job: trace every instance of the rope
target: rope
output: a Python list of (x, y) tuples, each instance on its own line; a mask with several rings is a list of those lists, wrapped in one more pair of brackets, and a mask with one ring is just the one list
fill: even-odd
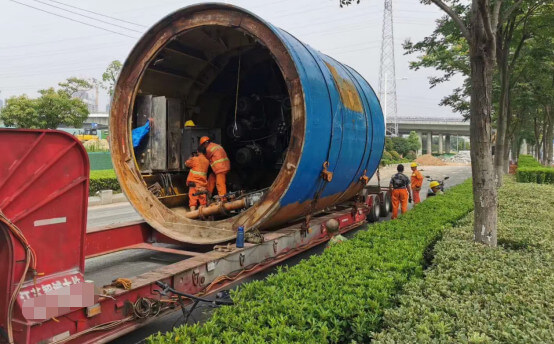
[(237, 121), (238, 101), (239, 91), (240, 79), (241, 59), (241, 55), (239, 54), (238, 64), (237, 77), (236, 89), (235, 102), (234, 120), (233, 131), (233, 135), (236, 136), (236, 132), (238, 131)]
[(8, 340), (10, 344), (14, 343), (13, 334), (13, 309), (19, 292), (25, 280), (27, 273), (30, 267), (34, 275), (33, 281), (36, 281), (36, 267), (37, 261), (35, 252), (29, 244), (22, 231), (0, 210), (0, 221), (7, 225), (11, 232), (20, 242), (25, 249), (25, 266), (21, 277), (9, 301), (7, 317), (7, 328)]
[(126, 290), (130, 290), (132, 287), (132, 282), (130, 279), (122, 278), (116, 278), (118, 279), (114, 280), (112, 284), (113, 286), (122, 288)]

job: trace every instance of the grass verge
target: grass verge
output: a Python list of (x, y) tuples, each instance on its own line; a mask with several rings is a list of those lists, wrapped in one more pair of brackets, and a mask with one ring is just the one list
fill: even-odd
[(283, 343), (368, 342), (376, 331), (380, 330), (384, 311), (395, 305), (395, 296), (408, 281), (422, 277), (427, 248), (439, 238), (444, 228), (450, 227), (470, 212), (473, 207), (471, 182), (467, 182), (452, 188), (446, 194), (427, 200), (397, 220), (383, 222), (369, 226), (367, 231), (359, 232), (353, 239), (332, 247), (319, 256), (313, 256), (290, 268), (284, 269), (262, 281), (250, 282), (231, 294), (236, 306), (219, 308), (205, 324), (179, 327), (172, 332), (150, 336), (148, 343), (251, 343), (272, 342)]
[(472, 216), (468, 215), (459, 225), (445, 232), (443, 239), (435, 247), (434, 267), (426, 271), (424, 279), (414, 280), (407, 284), (400, 299), (400, 307), (385, 311), (385, 329), (375, 337), (378, 343), (554, 343), (554, 185), (516, 184), (512, 178), (507, 178), (499, 193), (499, 247), (489, 248), (473, 242)]

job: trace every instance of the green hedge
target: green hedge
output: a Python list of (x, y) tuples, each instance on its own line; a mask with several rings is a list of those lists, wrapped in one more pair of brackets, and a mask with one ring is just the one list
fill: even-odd
[(281, 269), (265, 280), (248, 283), (231, 294), (236, 305), (219, 308), (207, 322), (202, 325), (183, 326), (165, 334), (158, 333), (147, 340), (151, 343), (257, 343), (268, 342), (291, 343), (333, 343), (368, 342), (381, 327), (384, 310), (395, 305), (395, 296), (407, 281), (422, 276), (425, 263), (426, 251), (441, 235), (444, 228), (450, 226), (471, 211), (473, 204), (471, 183), (468, 181), (451, 189), (444, 195), (430, 198), (397, 220), (383, 222), (369, 226), (367, 230), (357, 233), (354, 238), (325, 250), (322, 255), (312, 256), (293, 267)]
[(492, 249), (473, 242), (472, 216), (468, 216), (461, 225), (448, 230), (441, 241), (435, 246), (434, 266), (426, 271), (425, 279), (409, 282), (400, 298), (400, 307), (385, 312), (385, 330), (376, 336), (375, 342), (382, 343), (554, 343), (554, 185), (518, 184), (509, 178), (499, 192), (499, 213), (498, 248)]
[(95, 170), (90, 172), (90, 178), (89, 195), (94, 195), (98, 191), (102, 190), (106, 190), (121, 191), (117, 178), (115, 174), (114, 170)]
[(527, 183), (554, 184), (554, 168), (550, 167), (546, 167), (542, 165), (536, 160), (532, 156), (526, 155), (520, 155), (518, 162), (518, 167), (516, 173), (516, 179), (518, 182)]
[(519, 155), (518, 160), (518, 167), (545, 167), (539, 163), (533, 156), (527, 155)]

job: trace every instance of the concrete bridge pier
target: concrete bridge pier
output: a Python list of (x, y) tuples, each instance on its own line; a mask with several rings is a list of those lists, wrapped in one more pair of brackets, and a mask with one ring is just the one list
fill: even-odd
[(426, 136), (426, 154), (432, 154), (432, 133), (430, 132), (428, 132)]
[(417, 132), (419, 143), (419, 147), (420, 147), (417, 152), (418, 157), (419, 156), (422, 155), (423, 144), (422, 143), (422, 134), (423, 136), (422, 132)]
[(449, 134), (445, 135), (445, 153), (448, 154), (450, 153), (451, 149), (451, 136), (452, 135)]
[(444, 150), (443, 152), (443, 134), (439, 134), (438, 137), (438, 154), (443, 154)]

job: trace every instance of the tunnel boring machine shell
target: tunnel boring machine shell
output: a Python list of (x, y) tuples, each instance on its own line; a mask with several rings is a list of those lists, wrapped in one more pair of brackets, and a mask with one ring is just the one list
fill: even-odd
[[(313, 211), (323, 210), (354, 197), (365, 185), (365, 177), (371, 177), (377, 169), (383, 152), (385, 133), (383, 114), (377, 97), (371, 86), (359, 73), (303, 43), (287, 32), (272, 25), (246, 10), (225, 4), (212, 3), (187, 7), (170, 14), (156, 24), (138, 41), (125, 62), (115, 88), (110, 117), (110, 144), (114, 168), (122, 188), (133, 206), (151, 226), (163, 234), (182, 242), (197, 244), (211, 244), (233, 240), (238, 226), (243, 225), (247, 229), (269, 229), (302, 217)], [(237, 216), (218, 221), (201, 221), (188, 219), (167, 207), (148, 191), (135, 159), (131, 134), (131, 119), (135, 100), (146, 69), (161, 49), (180, 33), (202, 26), (220, 26), (233, 28), (251, 36), (268, 49), (283, 75), (291, 102), (292, 130), (285, 161), (278, 175), (261, 200)], [(321, 178), (324, 165), (333, 178), (327, 183)], [(317, 202), (312, 202), (317, 194)]]

